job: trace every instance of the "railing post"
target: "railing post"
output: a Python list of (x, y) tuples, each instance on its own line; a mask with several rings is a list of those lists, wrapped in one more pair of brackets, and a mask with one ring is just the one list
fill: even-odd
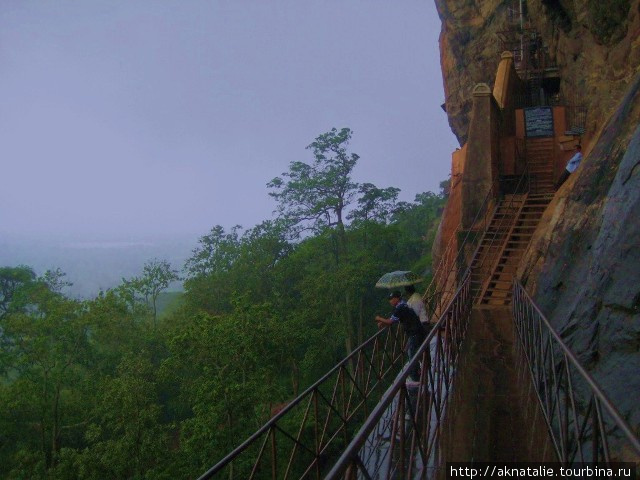
[(277, 479), (277, 460), (276, 435), (276, 431), (273, 427), (270, 431), (271, 440), (272, 458), (272, 479), (275, 480)]
[(599, 407), (597, 398), (594, 398), (594, 413), (592, 417), (592, 461), (597, 463), (599, 456), (598, 440), (599, 436), (599, 426), (598, 419)]
[(617, 457), (610, 452), (609, 439), (615, 437), (618, 447), (628, 461), (628, 455), (635, 454), (636, 462), (640, 461), (640, 441), (604, 394), (598, 385), (580, 363), (521, 285), (515, 279), (513, 289), (514, 306), (513, 312), (519, 339), (548, 428), (551, 439), (559, 460), (566, 466), (578, 462), (604, 462), (607, 466)]
[(314, 428), (315, 444), (316, 474), (316, 478), (319, 479), (321, 474), (320, 473), (320, 453), (321, 449), (319, 425), (318, 421), (319, 417), (318, 398), (317, 394), (314, 390), (313, 396), (314, 414)]

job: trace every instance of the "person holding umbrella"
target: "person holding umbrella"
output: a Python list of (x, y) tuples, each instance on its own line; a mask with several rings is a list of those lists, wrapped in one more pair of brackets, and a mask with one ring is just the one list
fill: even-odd
[[(400, 323), (407, 337), (407, 352), (410, 360), (415, 355), (418, 349), (425, 339), (424, 329), (417, 314), (414, 311), (403, 299), (400, 291), (393, 291), (388, 297), (390, 305), (394, 308), (392, 314), (388, 319), (378, 315), (375, 318), (379, 328), (384, 328), (395, 323)], [(414, 382), (418, 382), (420, 374), (418, 362), (409, 373), (410, 379)]]
[(378, 281), (375, 286), (378, 288), (391, 288), (404, 287), (408, 306), (411, 307), (418, 316), (426, 334), (430, 331), (431, 327), (429, 323), (426, 307), (421, 295), (416, 292), (414, 284), (422, 282), (422, 278), (411, 271), (395, 271), (384, 274)]

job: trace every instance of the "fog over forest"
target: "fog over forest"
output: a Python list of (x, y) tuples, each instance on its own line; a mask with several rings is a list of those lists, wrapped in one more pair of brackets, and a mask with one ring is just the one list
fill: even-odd
[[(144, 240), (128, 240), (106, 239), (102, 241), (93, 239), (87, 240), (56, 238), (22, 238), (15, 236), (5, 237), (0, 240), (0, 265), (29, 265), (38, 275), (42, 275), (45, 271), (60, 268), (73, 285), (65, 288), (65, 293), (73, 298), (86, 299), (94, 297), (100, 291), (115, 287), (120, 284), (123, 278), (130, 278), (140, 274), (145, 262), (155, 259), (167, 260), (177, 270), (181, 270), (192, 249), (197, 246), (198, 237), (158, 237)], [(169, 290), (181, 290), (181, 283), (173, 283)]]
[[(388, 311), (387, 294), (374, 286), (383, 273), (409, 268), (429, 280), (432, 245), (444, 203), (451, 153), (458, 145), (442, 108), (444, 97), (437, 42), (441, 24), (433, 1), (372, 2), (361, 0), (135, 1), (85, 2), (58, 0), (51, 2), (4, 1), (0, 9), (0, 284), (0, 406), (0, 470), (0, 478), (11, 480), (112, 480), (197, 478), (269, 418), (273, 407), (292, 400), (376, 331), (375, 315)], [(240, 469), (233, 478), (248, 478)]]

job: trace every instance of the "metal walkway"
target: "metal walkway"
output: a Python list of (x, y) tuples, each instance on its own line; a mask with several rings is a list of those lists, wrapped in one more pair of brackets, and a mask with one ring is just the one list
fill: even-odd
[[(208, 471), (200, 478), (259, 479), (339, 479), (419, 479), (442, 478), (448, 461), (538, 461), (554, 461), (569, 465), (579, 462), (640, 462), (640, 442), (592, 378), (562, 341), (533, 301), (518, 283), (513, 283), (513, 309), (473, 307), (468, 271), (460, 287), (414, 358), (403, 366), (402, 336), (392, 328), (378, 333), (290, 404), (250, 438)], [(419, 385), (407, 383), (409, 369), (418, 362), (422, 366)]]
[[(479, 226), (479, 230), (469, 231), (461, 243), (450, 240), (423, 299), (437, 322), (414, 357), (407, 361), (404, 354), (405, 339), (395, 327), (382, 329), (289, 404), (249, 438), (202, 475), (199, 480), (215, 478), (234, 479), (420, 479), (443, 478), (447, 461), (560, 462), (568, 466), (580, 462), (634, 462), (640, 466), (640, 441), (516, 279), (514, 268), (502, 259), (518, 258), (550, 197), (530, 194), (529, 172), (525, 171), (517, 182), (515, 194), (494, 205), (490, 191), (471, 224)], [(408, 371), (419, 362), (421, 375), (418, 384), (407, 383)], [(461, 271), (466, 250), (475, 243), (469, 269)]]

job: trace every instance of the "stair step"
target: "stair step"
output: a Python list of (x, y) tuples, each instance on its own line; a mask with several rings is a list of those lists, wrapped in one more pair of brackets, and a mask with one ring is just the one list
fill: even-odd
[(485, 294), (496, 294), (500, 295), (506, 293), (511, 293), (513, 283), (511, 279), (503, 281), (499, 282), (499, 285), (494, 285), (496, 284), (491, 283), (486, 287)]
[[(511, 257), (502, 257), (498, 263), (498, 265), (505, 266), (517, 266), (519, 263), (519, 258)], [(515, 262), (513, 261), (516, 260)]]
[(482, 305), (495, 306), (503, 306), (511, 304), (510, 299), (496, 300), (492, 299), (486, 300), (484, 298), (481, 302)]
[(496, 297), (506, 297), (510, 295), (511, 293), (511, 288), (507, 288), (509, 289), (487, 289), (485, 292), (485, 299), (487, 296)]
[(490, 282), (490, 286), (486, 289), (486, 293), (507, 293), (505, 292), (511, 293), (512, 285), (512, 281), (500, 281), (500, 286), (493, 284), (494, 282)]
[(517, 272), (517, 265), (498, 265), (497, 268), (497, 273), (504, 274), (508, 274), (512, 276)]
[(492, 291), (490, 295), (489, 292), (486, 292), (482, 300), (483, 303), (488, 303), (492, 301), (501, 300), (505, 300), (510, 299), (511, 295), (507, 295), (506, 292), (500, 294), (496, 294)]

